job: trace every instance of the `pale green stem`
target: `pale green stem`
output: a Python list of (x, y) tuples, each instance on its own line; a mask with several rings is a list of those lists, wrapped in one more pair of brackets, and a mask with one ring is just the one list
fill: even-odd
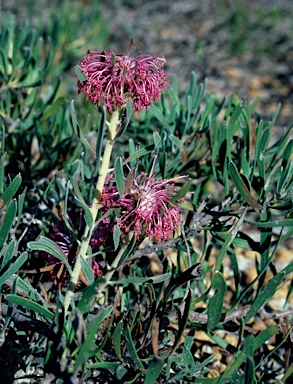
[(107, 122), (108, 128), (108, 136), (104, 151), (103, 157), (98, 179), (96, 186), (95, 195), (90, 209), (92, 217), (92, 224), (90, 228), (87, 224), (84, 232), (80, 246), (79, 251), (76, 257), (74, 268), (72, 272), (71, 278), (65, 297), (64, 302), (64, 306), (65, 314), (67, 314), (70, 303), (74, 296), (75, 289), (80, 276), (81, 268), (81, 259), (86, 257), (89, 244), (95, 225), (96, 217), (99, 209), (99, 205), (106, 177), (108, 172), (111, 155), (117, 128), (120, 123), (119, 118), (119, 111), (117, 110), (112, 113), (111, 117), (110, 122)]

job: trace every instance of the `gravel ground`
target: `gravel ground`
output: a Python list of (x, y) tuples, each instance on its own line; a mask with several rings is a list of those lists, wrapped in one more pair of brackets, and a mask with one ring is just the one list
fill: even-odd
[[(154, 55), (165, 57), (171, 67), (170, 72), (177, 75), (180, 91), (185, 90), (191, 70), (195, 72), (199, 81), (207, 80), (206, 88), (209, 93), (213, 93), (221, 97), (233, 94), (250, 101), (260, 96), (259, 111), (264, 119), (269, 119), (272, 112), (276, 110), (278, 103), (282, 103), (282, 109), (278, 124), (289, 127), (293, 121), (292, 103), (293, 99), (293, 0), (275, 0), (272, 4), (271, 0), (204, 0), (114, 0), (104, 1), (97, 1), (97, 7), (101, 7), (103, 18), (110, 32), (109, 44), (105, 47), (95, 46), (95, 50), (112, 49), (118, 54), (127, 52), (130, 40), (132, 37), (138, 50)], [(63, 4), (65, 0), (0, 0), (0, 10), (13, 12), (17, 18), (26, 20), (33, 15), (33, 19), (47, 13), (49, 6)], [(74, 8), (75, 3), (93, 6), (94, 0), (69, 0)]]
[(287, 125), (292, 124), (293, 78), (293, 1), (277, 0), (272, 7), (271, 1), (263, 0), (256, 2), (245, 0), (235, 2), (226, 0), (181, 0), (177, 1), (165, 0), (130, 0), (128, 1), (115, 1), (115, 7), (111, 2), (103, 2), (102, 6), (105, 19), (110, 20), (110, 46), (116, 53), (122, 53), (127, 50), (129, 39), (133, 38), (137, 48), (154, 55), (164, 56), (172, 67), (172, 72), (178, 76), (180, 89), (184, 90), (188, 81), (190, 72), (194, 70), (200, 82), (207, 77), (207, 91), (219, 96), (235, 94), (251, 101), (260, 96), (259, 108), (264, 118), (269, 118), (281, 101), (283, 106), (279, 123)]

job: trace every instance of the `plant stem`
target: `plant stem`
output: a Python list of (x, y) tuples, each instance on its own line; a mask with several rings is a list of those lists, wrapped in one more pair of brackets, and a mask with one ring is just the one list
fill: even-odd
[(74, 296), (75, 289), (80, 275), (81, 269), (81, 264), (82, 258), (86, 259), (86, 256), (92, 233), (95, 227), (95, 223), (97, 214), (100, 207), (99, 205), (101, 198), (102, 192), (109, 167), (110, 160), (117, 128), (120, 123), (119, 118), (119, 110), (115, 110), (111, 116), (110, 122), (107, 122), (108, 128), (108, 134), (107, 141), (105, 147), (101, 166), (98, 179), (96, 186), (95, 195), (90, 209), (92, 217), (92, 222), (91, 227), (87, 224), (84, 232), (73, 270), (71, 277), (70, 282), (65, 295), (64, 304), (65, 315), (67, 315), (69, 306)]

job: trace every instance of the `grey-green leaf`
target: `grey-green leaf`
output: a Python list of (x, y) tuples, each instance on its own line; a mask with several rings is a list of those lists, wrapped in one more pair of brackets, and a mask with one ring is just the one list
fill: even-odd
[(48, 253), (54, 256), (59, 260), (63, 262), (67, 268), (70, 274), (72, 274), (72, 270), (70, 266), (66, 257), (61, 249), (55, 242), (50, 239), (43, 236), (39, 236), (41, 237), (36, 241), (33, 241), (28, 243), (28, 248), (33, 251), (43, 251)]
[(279, 285), (282, 281), (287, 272), (283, 271), (275, 275), (258, 294), (256, 298), (252, 304), (244, 319), (245, 323), (247, 323), (259, 310), (274, 294), (276, 292)]
[(26, 261), (28, 256), (27, 252), (23, 252), (15, 261), (0, 277), (0, 287), (4, 284), (7, 279), (11, 277), (14, 273), (16, 273), (25, 262)]
[(225, 280), (223, 276), (220, 272), (215, 272), (212, 277), (212, 287), (215, 291), (214, 295), (210, 298), (208, 306), (208, 317), (207, 328), (208, 332), (214, 329), (217, 325), (220, 319), (224, 302), (224, 298), (227, 290)]
[(2, 225), (0, 228), (0, 250), (5, 243), (5, 242), (9, 234), (13, 224), (14, 219), (16, 216), (17, 208), (17, 204), (14, 200), (12, 201), (11, 201), (5, 213), (4, 219), (3, 220)]

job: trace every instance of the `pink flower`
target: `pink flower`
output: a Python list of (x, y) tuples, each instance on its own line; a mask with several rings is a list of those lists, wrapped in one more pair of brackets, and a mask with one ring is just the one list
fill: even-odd
[[(171, 237), (178, 226), (180, 219), (179, 207), (170, 201), (176, 194), (172, 180), (155, 180), (153, 170), (152, 170), (149, 177), (143, 172), (135, 178), (129, 190), (120, 197), (116, 187), (106, 185), (103, 190), (102, 201), (106, 210), (112, 207), (119, 207), (121, 214), (117, 219), (117, 225), (126, 233), (133, 229), (138, 239), (144, 231), (148, 236), (153, 236), (158, 241), (166, 240)], [(107, 180), (108, 185), (111, 181), (111, 175)], [(182, 203), (184, 199), (179, 199), (177, 202)]]
[[(79, 80), (77, 84), (79, 92), (85, 92), (86, 96), (93, 104), (98, 106), (105, 105), (110, 113), (114, 110), (124, 107), (128, 98), (130, 98), (134, 107), (138, 112), (143, 109), (147, 109), (156, 99), (160, 98), (163, 88), (166, 88), (168, 78), (162, 67), (166, 62), (164, 58), (158, 58), (145, 54), (141, 54), (135, 57), (130, 57), (128, 51), (128, 55), (116, 55), (111, 50), (106, 53), (102, 52), (89, 51), (82, 62), (80, 62), (80, 67), (86, 78), (83, 82)], [(133, 45), (131, 41), (130, 48)]]

